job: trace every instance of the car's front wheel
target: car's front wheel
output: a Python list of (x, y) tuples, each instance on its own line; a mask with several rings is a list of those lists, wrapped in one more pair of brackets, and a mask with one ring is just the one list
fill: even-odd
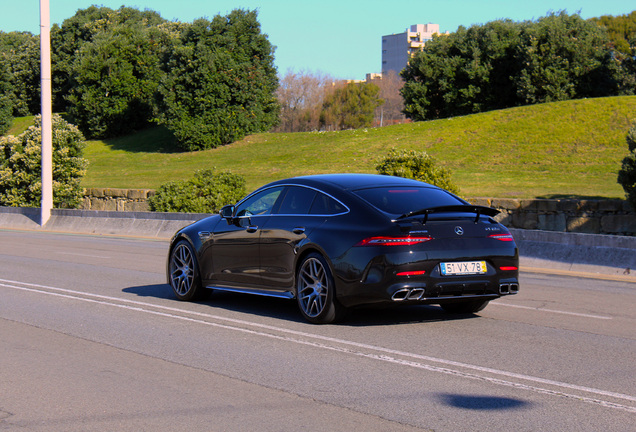
[(484, 309), (488, 304), (490, 300), (471, 300), (469, 301), (464, 301), (452, 303), (442, 304), (440, 305), (445, 312), (451, 313), (464, 314), (471, 313), (475, 313)]
[(334, 280), (329, 267), (323, 256), (317, 253), (311, 253), (302, 260), (297, 272), (296, 295), (299, 308), (304, 318), (310, 322), (322, 324), (335, 322), (341, 319), (345, 312), (344, 306), (340, 305), (335, 296), (335, 287)]
[(172, 250), (170, 254), (168, 276), (170, 284), (177, 298), (186, 301), (195, 300), (201, 297), (203, 289), (200, 280), (197, 260), (192, 246), (186, 240), (180, 240)]

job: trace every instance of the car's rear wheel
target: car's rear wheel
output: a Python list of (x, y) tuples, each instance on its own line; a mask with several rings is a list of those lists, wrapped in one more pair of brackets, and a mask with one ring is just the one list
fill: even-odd
[(304, 318), (310, 322), (322, 324), (335, 322), (339, 320), (344, 316), (345, 310), (339, 303), (335, 297), (335, 284), (329, 267), (323, 256), (317, 253), (311, 253), (303, 259), (298, 269), (296, 287), (296, 295), (299, 308)]
[(169, 262), (169, 282), (177, 298), (186, 301), (195, 300), (201, 297), (203, 290), (200, 279), (197, 260), (193, 249), (187, 241), (182, 240), (172, 249)]
[(464, 301), (452, 303), (442, 304), (440, 305), (445, 312), (452, 313), (462, 314), (473, 313), (483, 310), (488, 304), (490, 300), (472, 300), (468, 301)]

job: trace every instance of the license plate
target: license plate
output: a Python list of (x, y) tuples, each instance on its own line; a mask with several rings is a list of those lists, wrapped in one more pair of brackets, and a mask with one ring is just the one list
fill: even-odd
[(487, 271), (486, 261), (475, 261), (473, 262), (449, 262), (440, 264), (441, 270), (442, 275), (462, 275), (481, 274), (485, 274)]

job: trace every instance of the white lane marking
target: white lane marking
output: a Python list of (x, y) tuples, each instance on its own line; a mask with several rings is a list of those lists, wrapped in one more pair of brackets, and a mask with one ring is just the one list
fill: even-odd
[(499, 302), (500, 303), (490, 303), (489, 306), (500, 306), (516, 308), (536, 311), (540, 312), (544, 312), (576, 316), (595, 319), (609, 320), (613, 319), (612, 317), (597, 315), (556, 310), (539, 308), (540, 307), (533, 307), (517, 305), (508, 304)]
[[(636, 402), (636, 397), (629, 395), (582, 386), (510, 372), (396, 350), (345, 340), (236, 319), (119, 298), (35, 284), (0, 279), (0, 286), (13, 289), (71, 299), (115, 307), (210, 326), (256, 335), (348, 354), (450, 375), (489, 382), (495, 384), (532, 391), (538, 393), (563, 397), (636, 414), (636, 407), (618, 404), (610, 401), (570, 394), (560, 390), (554, 390), (461, 371), (393, 357), (386, 354), (389, 354), (469, 369), (485, 373), (568, 389), (627, 401)], [(353, 347), (377, 351), (385, 354), (375, 354), (298, 339), (234, 326), (206, 321), (166, 312), (160, 312), (142, 308), (142, 306), (229, 322), (246, 326), (260, 328), (293, 335), (311, 338)], [(130, 306), (110, 302), (136, 304), (138, 306)], [(34, 287), (30, 288), (8, 284), (16, 284)], [(43, 291), (43, 288), (57, 292)], [(85, 297), (92, 297), (102, 300), (95, 300)]]
[(107, 256), (102, 256), (86, 254), (77, 253), (65, 252), (59, 252), (60, 255), (65, 255), (78, 256), (94, 258), (107, 259), (111, 259), (111, 257)]

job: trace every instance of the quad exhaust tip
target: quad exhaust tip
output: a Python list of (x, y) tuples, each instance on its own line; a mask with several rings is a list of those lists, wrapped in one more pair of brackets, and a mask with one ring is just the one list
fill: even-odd
[[(392, 296), (392, 300), (398, 302), (405, 301), (422, 300), (425, 296), (425, 288), (404, 288), (395, 292)], [(504, 295), (510, 295), (517, 294), (519, 290), (519, 283), (503, 283), (499, 285), (499, 294), (503, 296)]]
[(518, 283), (504, 283), (499, 285), (499, 293), (502, 295), (506, 295), (517, 294), (519, 290), (519, 286)]
[(395, 301), (420, 300), (424, 295), (426, 291), (422, 288), (415, 288), (413, 289), (406, 288), (396, 291), (392, 296), (392, 300)]

